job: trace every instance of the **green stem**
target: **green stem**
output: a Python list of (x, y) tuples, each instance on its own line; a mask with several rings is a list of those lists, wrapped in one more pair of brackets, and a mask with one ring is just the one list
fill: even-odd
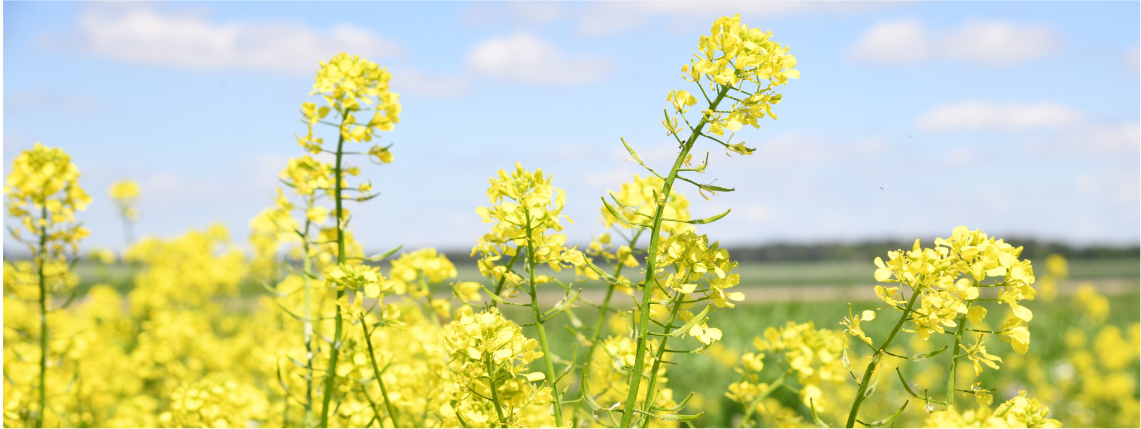
[(879, 361), (885, 353), (886, 348), (889, 346), (902, 327), (919, 296), (921, 295), (922, 288), (914, 291), (907, 305), (906, 309), (902, 314), (888, 337), (880, 345), (866, 368), (856, 395), (853, 405), (846, 423), (846, 427), (850, 428), (854, 427), (858, 412), (864, 400), (871, 377), (874, 372)]
[[(400, 426), (397, 420), (397, 413), (389, 397), (386, 387), (383, 381), (381, 372), (377, 364), (371, 340), (371, 336), (368, 330), (363, 312), (360, 318), (363, 333), (364, 333), (370, 359), (374, 372), (375, 377), (379, 385), (386, 408), (389, 415), (393, 422), (393, 426), (399, 428)], [(383, 426), (383, 420), (379, 423)]]
[[(342, 163), (344, 136), (343, 132), (339, 132), (334, 170), (335, 182), (334, 192), (335, 208), (335, 217), (338, 249), (337, 256), (338, 265), (344, 264), (345, 260), (344, 223), (343, 224), (342, 197), (343, 184), (342, 179)], [(322, 428), (328, 428), (328, 421), (329, 405), (332, 397), (336, 375), (336, 368), (341, 342), (343, 318), (339, 309), (335, 313), (334, 332), (330, 354), (329, 364), (325, 382), (321, 423)], [(337, 289), (336, 298), (338, 302), (345, 295), (344, 289)], [(349, 115), (347, 109), (342, 119), (342, 128)]]
[(950, 368), (946, 393), (947, 410), (954, 410), (954, 400), (955, 384), (957, 372), (957, 362), (961, 356), (958, 353), (962, 340), (964, 329), (966, 322), (966, 314), (962, 314), (957, 321), (958, 325), (956, 331), (954, 343), (952, 348)]
[[(599, 313), (585, 359), (589, 363), (593, 358), (593, 354), (600, 340), (605, 327), (605, 320), (609, 310), (609, 306), (616, 284), (610, 284), (608, 288), (603, 302), (599, 309)], [(647, 229), (643, 227), (638, 229), (627, 245), (633, 250), (634, 245), (640, 236)], [(613, 277), (618, 279), (624, 267), (621, 261), (617, 261)], [(574, 417), (583, 401), (578, 401), (572, 410), (571, 421), (574, 421)], [(583, 374), (584, 378), (588, 375)], [(580, 392), (580, 397), (582, 396), (582, 392)]]
[(505, 427), (506, 423), (501, 404), (498, 397), (497, 388), (495, 384), (495, 377), (491, 360), (491, 354), (485, 354), (485, 358), (484, 361), (489, 383), (489, 385), (495, 410), (499, 420), (499, 427)]
[(556, 382), (553, 359), (546, 336), (542, 317), (537, 298), (537, 287), (535, 279), (535, 271), (536, 263), (534, 249), (534, 241), (532, 233), (532, 226), (530, 212), (526, 211), (525, 218), (527, 225), (527, 268), (529, 276), (530, 295), (535, 324), (544, 360), (546, 376), (546, 383), (552, 389), (553, 405), (556, 424), (559, 428), (563, 425), (563, 421), (559, 391)]
[[(649, 384), (647, 390), (647, 400), (644, 405), (644, 411), (649, 413), (656, 401), (656, 390), (657, 376), (661, 363), (665, 356), (666, 350), (666, 342), (671, 337), (667, 336), (662, 336), (649, 375)], [(664, 333), (669, 334), (673, 329), (673, 324), (677, 320), (676, 316), (682, 305), (682, 297), (680, 291), (671, 302), (672, 308), (670, 316), (664, 328)]]
[[(512, 256), (511, 260), (507, 263), (507, 271), (498, 281), (494, 292), (496, 296), (499, 296), (502, 292), (503, 287), (507, 278), (506, 273), (512, 272), (514, 266), (520, 255), (521, 254), (516, 250), (516, 254)], [(497, 303), (494, 299), (490, 304), (490, 307), (497, 308)]]
[(38, 273), (40, 316), (41, 331), (40, 340), (40, 348), (41, 354), (40, 358), (39, 391), (39, 413), (36, 417), (35, 427), (42, 429), (46, 412), (46, 373), (48, 358), (47, 291), (46, 280), (44, 274), (44, 266), (46, 262), (47, 220), (47, 208), (45, 203), (41, 210), (41, 230), (37, 261)]
[[(644, 362), (648, 336), (646, 332), (649, 324), (649, 310), (655, 278), (657, 249), (661, 233), (661, 226), (664, 213), (665, 202), (669, 197), (674, 183), (686, 157), (709, 120), (704, 115), (683, 146), (669, 174), (664, 181), (663, 187), (659, 197), (662, 201), (658, 204), (654, 215), (646, 264), (646, 276), (642, 285), (643, 293), (641, 304), (640, 320), (635, 328), (637, 344), (634, 366), (631, 376), (628, 396), (624, 407), (621, 425), (625, 427), (630, 427), (634, 415)], [(715, 110), (718, 104), (724, 99), (731, 87), (723, 86), (710, 106), (710, 110)]]
[[(309, 256), (310, 245), (308, 236), (311, 223), (307, 218), (303, 238), (303, 264), (304, 273), (303, 277), (304, 297), (304, 305), (303, 338), (306, 350), (307, 371), (306, 384), (306, 399), (303, 425), (307, 428), (313, 427), (313, 407), (312, 398), (313, 384), (314, 354), (312, 344), (312, 334), (313, 330), (311, 302), (311, 281), (310, 276), (312, 268), (312, 262)], [(312, 208), (313, 203), (310, 198), (307, 205)]]
[(791, 369), (783, 373), (779, 379), (769, 385), (768, 389), (760, 393), (749, 405), (738, 427), (744, 428), (748, 426), (755, 411), (760, 402), (771, 395), (778, 387), (783, 386), (785, 379), (794, 371)]

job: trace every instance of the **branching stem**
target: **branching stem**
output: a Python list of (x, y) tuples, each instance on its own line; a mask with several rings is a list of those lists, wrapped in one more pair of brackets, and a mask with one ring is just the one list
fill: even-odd
[[(643, 295), (640, 306), (640, 319), (635, 327), (637, 342), (635, 360), (630, 379), (629, 391), (624, 407), (621, 424), (624, 427), (630, 427), (634, 417), (645, 357), (648, 337), (646, 333), (649, 326), (649, 309), (652, 298), (658, 252), (665, 202), (669, 197), (675, 180), (687, 156), (709, 120), (704, 114), (683, 146), (664, 182), (659, 198), (662, 199), (655, 210), (646, 262), (646, 276), (642, 286)], [(722, 86), (716, 97), (710, 105), (710, 109), (715, 109), (732, 87)], [(654, 392), (647, 392), (651, 397)]]

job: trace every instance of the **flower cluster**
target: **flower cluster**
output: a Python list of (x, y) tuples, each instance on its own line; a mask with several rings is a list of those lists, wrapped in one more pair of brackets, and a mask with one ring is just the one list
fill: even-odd
[(109, 195), (117, 205), (122, 215), (129, 220), (137, 220), (140, 215), (136, 206), (140, 193), (140, 188), (138, 182), (129, 179), (118, 181), (112, 184), (109, 190)]
[[(920, 305), (911, 321), (912, 330), (926, 340), (933, 333), (943, 333), (948, 328), (956, 328), (964, 320), (981, 327), (988, 312), (979, 301), (982, 288), (998, 288), (998, 301), (1008, 305), (1014, 317), (1007, 319), (1000, 329), (1003, 339), (1011, 343), (1014, 349), (1024, 355), (1029, 347), (1030, 333), (1025, 325), (1033, 316), (1032, 312), (1019, 303), (1023, 300), (1033, 300), (1037, 293), (1031, 285), (1035, 280), (1030, 260), (1018, 259), (1023, 249), (961, 226), (954, 229), (949, 239), (935, 239), (936, 248), (921, 248), (918, 239), (910, 252), (894, 251), (888, 253), (888, 262), (876, 257), (875, 279), (880, 282), (902, 283), (908, 287), (910, 293), (919, 294)], [(876, 286), (876, 294), (890, 307), (904, 312), (903, 292), (900, 287)], [(989, 279), (993, 279), (994, 283), (985, 283)]]
[[(610, 192), (611, 196), (618, 202), (623, 216), (627, 219), (642, 222), (652, 219), (659, 204), (659, 193), (665, 181), (655, 176), (639, 177), (636, 173), (633, 181), (622, 184), (619, 192)], [(663, 221), (662, 230), (670, 232), (678, 232), (694, 229), (691, 225), (677, 221), (690, 221), (689, 202), (684, 196), (674, 191), (665, 202), (663, 212), (663, 219), (672, 219), (676, 221)], [(603, 207), (601, 211), (606, 228), (610, 228), (616, 223), (625, 227), (629, 227), (613, 215), (607, 208)]]
[(309, 156), (304, 156), (299, 158), (293, 158), (289, 160), (286, 168), (281, 171), (279, 177), (299, 195), (304, 196), (314, 196), (317, 191), (332, 192), (334, 168), (331, 164), (319, 161)]
[(24, 242), (40, 257), (50, 259), (49, 255), (39, 255), (38, 241), (24, 241), (20, 233), (25, 231), (36, 237), (43, 237), (52, 246), (51, 255), (61, 254), (65, 245), (69, 245), (73, 253), (77, 251), (79, 241), (89, 233), (87, 229), (75, 224), (74, 212), (85, 210), (92, 198), (78, 185), (79, 170), (70, 160), (70, 156), (60, 148), (49, 148), (37, 142), (32, 149), (22, 152), (15, 159), (4, 186), (9, 215), (18, 219), (25, 229), (13, 229), (14, 238)]
[(220, 382), (202, 381), (192, 384), (184, 384), (171, 395), (171, 410), (160, 415), (159, 419), (163, 427), (236, 427), (248, 425), (250, 421), (264, 420), (270, 407), (264, 396), (255, 387), (239, 383), (231, 379)]
[(543, 353), (537, 350), (538, 341), (524, 337), (518, 325), (504, 318), (495, 308), (475, 315), (470, 307), (465, 306), (458, 312), (454, 321), (444, 326), (438, 333), (438, 338), (448, 357), (448, 366), (455, 375), (455, 399), (449, 404), (445, 405), (441, 413), (445, 418), (454, 418), (455, 422), (468, 426), (522, 425), (521, 414), (524, 409), (532, 405), (543, 408), (553, 400), (550, 386), (537, 388), (532, 382), (545, 380), (544, 372), (528, 372), (527, 364), (542, 357)]
[[(784, 326), (779, 328), (768, 327), (762, 336), (754, 337), (753, 344), (757, 352), (743, 354), (735, 371), (742, 374), (742, 380), (729, 386), (727, 396), (742, 405), (755, 408), (750, 412), (766, 414), (775, 419), (781, 417), (769, 411), (764, 402), (777, 387), (783, 386), (796, 391), (805, 407), (813, 404), (820, 413), (832, 406), (828, 402), (834, 397), (824, 395), (824, 389), (837, 385), (848, 378), (843, 362), (844, 338), (842, 333), (826, 329), (816, 329), (812, 322), (801, 324), (790, 321)], [(769, 355), (775, 356), (778, 362), (787, 367), (783, 376), (773, 382), (761, 382), (761, 375), (764, 368), (764, 358)], [(789, 383), (788, 377), (794, 377), (797, 382), (796, 388)]]
[(672, 274), (662, 270), (658, 281), (665, 287), (688, 295), (696, 293), (704, 294), (704, 299), (712, 300), (717, 307), (734, 307), (736, 302), (744, 300), (744, 294), (740, 292), (726, 292), (740, 283), (740, 275), (732, 272), (737, 266), (737, 262), (730, 259), (728, 250), (720, 248), (716, 241), (710, 245), (707, 235), (698, 235), (692, 231), (685, 231), (665, 238), (659, 242), (659, 267), (672, 266)]
[[(583, 392), (595, 405), (610, 413), (628, 397), (629, 387), (626, 381), (635, 365), (637, 343), (626, 336), (612, 336), (600, 342), (599, 347), (595, 348), (589, 364), (589, 371), (584, 376), (590, 392)], [(660, 388), (654, 400), (654, 406), (663, 409), (670, 409), (677, 406), (672, 389)], [(642, 372), (644, 378), (649, 378), (655, 353), (647, 353)], [(667, 382), (667, 366), (660, 366), (655, 377), (659, 386), (664, 386)], [(648, 385), (642, 383), (638, 397), (645, 398)], [(656, 351), (658, 343), (651, 340), (649, 346), (652, 351)], [(599, 415), (599, 411), (595, 411), (596, 419)], [(611, 413), (610, 418), (615, 418)], [(665, 354), (666, 358), (671, 355)]]
[[(787, 83), (788, 78), (799, 78), (799, 71), (794, 69), (797, 60), (789, 53), (789, 48), (771, 40), (772, 33), (742, 25), (739, 15), (718, 18), (711, 27), (711, 34), (701, 36), (695, 58), (681, 69), (684, 79), (698, 84), (703, 96), (714, 105), (702, 111), (703, 119), (709, 122), (709, 132), (722, 137), (725, 131), (735, 132), (745, 125), (760, 128), (757, 120), (767, 115), (775, 119), (776, 115), (772, 113), (772, 105), (782, 101), (782, 95), (771, 90)], [(673, 90), (666, 96), (675, 113), (684, 115), (690, 106), (697, 104), (697, 97), (687, 91)], [(678, 135), (689, 123), (679, 122), (678, 116), (667, 115), (663, 123), (670, 135)], [(755, 151), (742, 143), (732, 144), (719, 141), (728, 150), (746, 155)], [(727, 89), (735, 89), (732, 106), (726, 110), (719, 110), (715, 107), (728, 93)], [(705, 91), (706, 85), (701, 81), (705, 81), (716, 96), (713, 101)], [(752, 84), (746, 89), (745, 82)]]
[(427, 283), (438, 284), (450, 279), (456, 278), (458, 274), (453, 263), (433, 248), (425, 248), (419, 250), (402, 254), (399, 258), (393, 261), (390, 273), (390, 277), (394, 284), (396, 294), (407, 294), (415, 298), (424, 297), (430, 293)]
[[(401, 109), (397, 94), (390, 91), (388, 82), (391, 76), (387, 69), (358, 56), (339, 53), (328, 62), (322, 61), (311, 95), (320, 94), (328, 105), (318, 108), (315, 103), (307, 102), (302, 105), (302, 112), (309, 129), (306, 136), (297, 138), (301, 145), (313, 154), (322, 151), (323, 138), (314, 137), (313, 126), (330, 114), (330, 108), (343, 117), (339, 125), (341, 141), (351, 141), (362, 142), (371, 141), (377, 131), (391, 131), (398, 122)], [(391, 156), (385, 147), (375, 146), (369, 151), (371, 156), (384, 163), (391, 162)], [(366, 122), (359, 122), (353, 112), (364, 112), (371, 105), (372, 117)]]
[(1058, 428), (1063, 425), (1059, 420), (1047, 418), (1050, 410), (1047, 406), (1040, 404), (1037, 399), (1026, 397), (1026, 391), (1020, 391), (1018, 396), (1000, 405), (992, 412), (985, 407), (979, 409), (966, 411), (961, 414), (953, 410), (946, 410), (936, 411), (930, 414), (924, 423), (924, 427), (980, 427), (1003, 428)]
[[(480, 273), (497, 282), (504, 282), (505, 287), (517, 287), (523, 283), (523, 278), (501, 262), (504, 257), (515, 257), (522, 252), (529, 252), (534, 264), (546, 264), (556, 272), (568, 267), (582, 266), (585, 262), (582, 252), (566, 247), (566, 235), (557, 233), (563, 228), (559, 218), (565, 203), (565, 191), (552, 186), (552, 175), (544, 176), (541, 169), (530, 172), (517, 163), (513, 172), (500, 170), (496, 178), (489, 179), (488, 198), (493, 206), (476, 208), (484, 223), (494, 223), (490, 232), (479, 239), (471, 255), (482, 254), (479, 264)], [(536, 283), (547, 283), (554, 279), (541, 275), (536, 277)]]

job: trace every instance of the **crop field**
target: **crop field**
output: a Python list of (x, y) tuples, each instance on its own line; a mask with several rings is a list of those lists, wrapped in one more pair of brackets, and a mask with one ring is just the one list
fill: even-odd
[[(221, 222), (172, 237), (135, 236), (143, 188), (133, 179), (116, 180), (107, 191), (122, 226), (124, 251), (80, 246), (93, 235), (82, 214), (94, 200), (81, 183), (78, 160), (61, 148), (36, 143), (13, 157), (4, 186), (9, 225), (5, 246), (25, 253), (4, 259), (3, 386), (5, 427), (926, 427), (1138, 427), (1141, 416), (1141, 263), (1129, 248), (1096, 247), (1084, 254), (1116, 257), (1081, 258), (1014, 243), (989, 232), (939, 220), (943, 234), (865, 256), (813, 262), (755, 262), (733, 256), (766, 254), (722, 247), (713, 226), (734, 209), (695, 207), (736, 190), (708, 172), (761, 152), (741, 139), (775, 117), (785, 86), (801, 78), (797, 57), (769, 31), (750, 26), (738, 14), (717, 17), (679, 69), (681, 89), (668, 90), (660, 119), (667, 142), (658, 149), (620, 139), (622, 156), (640, 171), (589, 204), (602, 222), (586, 244), (568, 237), (568, 192), (543, 169), (517, 162), (490, 175), (480, 205), (469, 211), (483, 229), (458, 265), (434, 247), (379, 249), (360, 225), (377, 219), (358, 215), (392, 183), (375, 183), (359, 165), (389, 166), (399, 147), (381, 140), (399, 125), (405, 104), (389, 84), (394, 72), (358, 54), (342, 52), (319, 62), (307, 97), (296, 113), (294, 157), (265, 179), (277, 187), (239, 236)], [(550, 63), (550, 46), (519, 33), (478, 52), (515, 61), (517, 41)], [(981, 188), (971, 204), (993, 205), (997, 194)], [(333, 39), (369, 34), (353, 27), (337, 27)], [(177, 40), (198, 26), (189, 18), (178, 21)], [(742, 210), (761, 220), (767, 211), (755, 205)], [(985, 25), (985, 39), (1010, 32)], [(129, 19), (146, 21), (153, 12), (140, 10)], [(919, 128), (960, 121), (935, 118)], [(412, 203), (399, 210), (430, 210)], [(469, 65), (487, 72), (484, 60)]]

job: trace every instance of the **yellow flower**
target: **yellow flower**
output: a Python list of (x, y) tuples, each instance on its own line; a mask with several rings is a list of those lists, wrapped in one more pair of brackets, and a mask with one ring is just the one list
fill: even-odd
[(980, 341), (969, 348), (962, 344), (958, 345), (967, 353), (968, 358), (972, 361), (976, 376), (981, 375), (982, 371), (982, 366), (979, 364), (984, 364), (989, 367), (996, 370), (1000, 367), (993, 361), (1002, 362), (1000, 357), (987, 353), (985, 346)]

